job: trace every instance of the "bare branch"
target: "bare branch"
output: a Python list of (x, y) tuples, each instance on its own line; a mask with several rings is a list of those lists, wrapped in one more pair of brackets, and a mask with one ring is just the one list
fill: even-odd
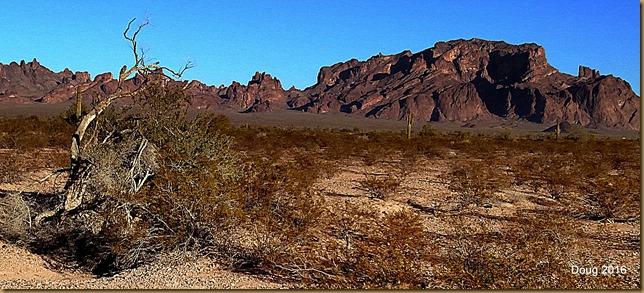
[(127, 27), (123, 33), (125, 39), (131, 42), (131, 48), (133, 52), (134, 55), (135, 63), (133, 67), (137, 67), (141, 65), (142, 59), (140, 58), (138, 54), (137, 43), (136, 39), (141, 30), (146, 26), (150, 25), (149, 19), (146, 19), (143, 23), (139, 24), (139, 25), (137, 29), (131, 37), (128, 34), (132, 24), (136, 19), (137, 18), (134, 18), (128, 23)]
[(171, 69), (166, 67), (161, 67), (165, 70), (166, 70), (171, 73), (174, 77), (179, 78), (188, 70), (195, 67), (195, 66), (194, 62), (190, 61), (188, 61), (179, 71), (175, 71)]
[[(91, 124), (95, 122), (100, 115), (117, 99), (136, 96), (158, 82), (164, 83), (166, 79), (153, 79), (148, 78), (150, 74), (161, 74), (169, 79), (173, 78), (163, 73), (166, 71), (176, 78), (180, 78), (186, 70), (194, 67), (194, 63), (188, 61), (180, 70), (176, 71), (160, 65), (158, 61), (147, 65), (144, 59), (145, 51), (139, 50), (137, 38), (142, 29), (151, 24), (147, 18), (132, 32), (132, 27), (137, 18), (133, 18), (128, 24), (123, 33), (124, 38), (130, 43), (134, 58), (134, 64), (130, 67), (124, 65), (119, 72), (117, 89), (105, 99), (97, 102), (87, 114), (83, 116), (75, 132), (72, 136), (70, 151), (71, 168), (58, 170), (51, 175), (44, 178), (42, 182), (55, 174), (58, 175), (64, 172), (70, 172), (64, 191), (64, 206), (55, 211), (46, 212), (39, 216), (39, 220), (57, 215), (61, 212), (68, 212), (74, 210), (83, 202), (83, 198), (87, 192), (86, 188), (87, 183), (82, 181), (92, 176), (92, 163), (83, 157), (88, 144), (84, 141), (84, 136)], [(147, 141), (145, 137), (138, 150), (137, 156), (130, 171), (130, 177), (132, 181), (132, 190), (136, 193), (150, 176), (154, 175), (154, 171), (146, 170), (141, 174), (134, 174), (140, 163), (142, 152), (147, 148)], [(139, 87), (128, 92), (124, 92), (123, 85), (126, 80), (135, 73), (141, 74), (145, 79)], [(111, 132), (103, 139), (103, 145), (115, 133)]]
[(36, 181), (40, 183), (42, 183), (46, 181), (52, 176), (56, 175), (60, 173), (69, 172), (73, 169), (70, 168), (62, 168), (64, 169), (59, 169), (54, 171), (48, 175), (41, 179), (33, 179)]

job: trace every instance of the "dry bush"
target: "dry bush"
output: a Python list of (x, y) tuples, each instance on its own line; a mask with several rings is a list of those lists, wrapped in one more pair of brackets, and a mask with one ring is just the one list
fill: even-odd
[(420, 132), (419, 131), (419, 136), (424, 137), (437, 137), (442, 136), (442, 132), (441, 132), (432, 126), (428, 124), (424, 124), (426, 125), (423, 125)]
[(423, 154), (421, 154), (417, 148), (410, 147), (405, 149), (400, 153), (399, 158), (393, 158), (392, 157), (393, 161), (388, 163), (391, 170), (393, 176), (401, 180), (401, 181), (407, 179), (411, 174), (417, 170), (419, 160)]
[(514, 130), (510, 129), (505, 129), (496, 134), (497, 139), (507, 141), (517, 141), (519, 138), (519, 136)]
[(31, 213), (29, 204), (25, 201), (20, 193), (12, 193), (0, 199), (0, 237), (5, 240), (12, 241), (24, 241), (28, 239), (29, 231), (31, 227)]
[[(210, 144), (209, 155), (190, 155), (191, 163), (186, 162), (185, 148), (177, 153), (166, 148), (161, 170), (140, 196), (130, 200), (135, 204), (133, 208), (148, 225), (140, 233), (140, 242), (133, 242), (137, 237), (130, 237), (126, 243), (132, 242), (129, 246), (123, 242), (117, 243), (125, 250), (124, 256), (130, 255), (140, 247), (142, 240), (150, 250), (197, 250), (203, 253), (216, 256), (235, 267), (243, 268), (256, 267), (268, 267), (267, 260), (270, 256), (287, 252), (297, 246), (306, 236), (311, 227), (315, 226), (322, 212), (322, 202), (311, 197), (309, 189), (321, 171), (313, 161), (298, 155), (293, 162), (281, 162), (276, 158), (254, 157), (243, 163), (234, 159), (225, 138), (212, 135), (197, 135), (193, 138), (198, 141), (218, 141), (216, 145)], [(184, 140), (179, 146), (193, 144)], [(127, 231), (124, 226), (113, 231)], [(121, 227), (128, 223), (121, 219)]]
[[(111, 195), (119, 200), (121, 209), (119, 214), (112, 211), (111, 216), (121, 215), (119, 219), (114, 219), (115, 226), (110, 231), (115, 251), (119, 251), (116, 260), (128, 265), (136, 265), (141, 262), (134, 259), (133, 255), (151, 255), (157, 251), (170, 251), (180, 249), (202, 249), (212, 244), (213, 238), (218, 237), (217, 231), (228, 229), (238, 223), (239, 197), (236, 189), (242, 173), (237, 165), (237, 160), (230, 148), (230, 140), (225, 136), (219, 135), (208, 127), (211, 117), (206, 116), (171, 129), (165, 136), (161, 134), (151, 135), (159, 149), (156, 157), (159, 170), (148, 185), (142, 189), (141, 196), (132, 196), (126, 193), (118, 193), (118, 189), (112, 189)], [(131, 221), (139, 217), (138, 226), (132, 226)], [(141, 247), (147, 247), (148, 254), (140, 254)]]
[(530, 156), (525, 156), (516, 162), (512, 168), (514, 172), (516, 182), (520, 184), (526, 184), (531, 187), (536, 191), (543, 187), (553, 199), (560, 199), (569, 193), (577, 191), (577, 182), (581, 173), (577, 173), (575, 162), (573, 156), (569, 154), (557, 154), (537, 153)]
[(468, 161), (458, 161), (447, 175), (450, 181), (449, 188), (458, 195), (458, 203), (461, 208), (473, 204), (480, 206), (484, 204), (493, 201), (494, 193), (502, 190), (510, 186), (510, 177), (500, 166), (477, 160), (472, 160)]
[(569, 253), (581, 248), (571, 241), (578, 236), (575, 227), (568, 218), (549, 214), (524, 215), (505, 225), (504, 230), (493, 232), (480, 225), (471, 226), (457, 221), (460, 232), (450, 244), (454, 248), (450, 253), (445, 267), (438, 271), (437, 279), (445, 281), (451, 288), (502, 289), (568, 289), (591, 288), (621, 288), (620, 278), (603, 276), (601, 280), (593, 280), (593, 276), (574, 275), (570, 273), (571, 257)]
[(125, 107), (111, 107), (88, 130), (83, 160), (89, 161), (83, 174), (83, 187), (86, 192), (79, 210), (59, 221), (46, 222), (36, 233), (32, 242), (34, 250), (47, 253), (52, 259), (70, 263), (100, 275), (108, 275), (151, 261), (160, 252), (181, 249), (201, 249), (212, 240), (211, 228), (226, 225), (224, 219), (228, 218), (227, 201), (237, 188), (235, 182), (241, 175), (236, 157), (230, 147), (231, 142), (227, 136), (219, 134), (219, 126), (224, 123), (217, 116), (207, 115), (191, 120), (186, 120), (187, 97), (181, 90), (163, 87), (151, 87), (140, 96), (135, 97), (133, 105)]
[(355, 251), (350, 254), (346, 264), (349, 268), (347, 276), (354, 287), (358, 284), (363, 288), (422, 288), (427, 283), (423, 264), (427, 259), (427, 246), (419, 216), (411, 212), (399, 211), (384, 216), (380, 225), (371, 224), (377, 227), (373, 231), (369, 231), (366, 238), (362, 241), (355, 243)]
[(616, 175), (608, 175), (589, 182), (583, 188), (586, 195), (584, 199), (585, 206), (581, 212), (582, 217), (595, 220), (600, 220), (607, 219), (612, 220), (616, 219), (623, 220), (636, 220), (640, 215), (640, 182), (638, 177), (625, 175), (620, 176)]
[(366, 179), (358, 181), (359, 188), (367, 192), (368, 196), (372, 198), (385, 199), (393, 195), (397, 191), (399, 190), (402, 181), (398, 177), (392, 176), (388, 174), (384, 176), (373, 175), (371, 174), (366, 174)]
[[(248, 220), (246, 224), (253, 229), (260, 225), (273, 239), (273, 243), (288, 241), (296, 241), (308, 232), (310, 228), (316, 225), (319, 218), (322, 214), (322, 202), (311, 195), (311, 186), (317, 177), (318, 170), (311, 165), (303, 166), (290, 162), (282, 163), (261, 159), (246, 166), (245, 171), (245, 176), (241, 185), (243, 194), (243, 210)], [(267, 254), (271, 251), (275, 252), (280, 247), (270, 243), (264, 247), (256, 247), (260, 257)], [(255, 238), (261, 238), (256, 235)]]
[(21, 163), (22, 161), (18, 152), (14, 151), (8, 151), (0, 153), (0, 182), (5, 183), (14, 183), (21, 180), (24, 172), (24, 167)]
[(594, 135), (590, 134), (588, 130), (583, 127), (579, 125), (572, 125), (572, 128), (570, 133), (565, 136), (565, 139), (570, 140), (577, 142), (582, 142), (593, 141), (597, 138)]
[(420, 218), (412, 212), (400, 211), (382, 215), (367, 207), (347, 202), (336, 210), (330, 210), (328, 215), (324, 217), (324, 224), (318, 224), (319, 233), (313, 233), (298, 246), (293, 247), (289, 254), (271, 255), (272, 270), (275, 274), (302, 281), (305, 285), (315, 288), (425, 288), (428, 281), (426, 266), (431, 248), (426, 240)]

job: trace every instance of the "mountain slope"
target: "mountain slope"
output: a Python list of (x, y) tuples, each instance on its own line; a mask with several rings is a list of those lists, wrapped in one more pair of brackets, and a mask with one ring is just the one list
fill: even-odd
[(639, 129), (639, 113), (640, 97), (633, 92), (628, 83), (611, 75), (603, 76), (597, 72), (581, 65), (578, 77), (561, 73), (547, 62), (544, 48), (534, 44), (512, 45), (506, 43), (473, 39), (437, 43), (434, 47), (414, 54), (408, 51), (388, 56), (377, 55), (361, 63), (354, 59), (321, 69), (316, 84), (304, 90), (302, 95), (289, 101), (290, 107), (309, 112), (321, 113), (337, 111), (370, 117), (392, 119), (402, 119), (410, 112), (416, 119), (424, 121), (462, 121), (503, 118), (525, 120), (538, 123), (550, 123), (559, 120), (596, 127)]
[[(288, 109), (315, 113), (342, 112), (352, 115), (385, 119), (403, 119), (410, 113), (417, 121), (445, 121), (458, 122), (502, 119), (523, 120), (538, 123), (552, 123), (558, 120), (595, 128), (640, 129), (640, 97), (635, 94), (627, 82), (611, 75), (602, 75), (597, 71), (581, 65), (577, 76), (562, 73), (548, 63), (544, 48), (535, 44), (512, 45), (501, 41), (488, 41), (479, 39), (461, 40), (436, 43), (434, 47), (415, 53), (407, 51), (392, 55), (376, 55), (363, 62), (355, 59), (320, 68), (316, 84), (302, 90), (294, 89), (284, 90), (280, 81), (269, 74), (257, 72), (245, 86), (237, 81), (228, 86), (209, 86), (197, 81), (190, 82), (187, 92), (193, 96), (193, 107), (246, 112), (267, 112), (276, 109)], [(0, 101), (25, 103), (42, 102), (51, 104), (75, 98), (76, 87), (80, 85), (84, 98), (103, 97), (116, 90), (116, 82), (110, 73), (100, 74), (93, 81), (87, 72), (72, 72), (67, 69), (57, 74), (42, 66), (35, 60), (27, 63), (0, 65)], [(132, 88), (141, 82), (139, 76), (127, 81), (125, 88)]]

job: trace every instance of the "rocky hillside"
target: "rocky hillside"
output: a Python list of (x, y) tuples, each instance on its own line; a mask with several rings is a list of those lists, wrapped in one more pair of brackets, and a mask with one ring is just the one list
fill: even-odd
[(200, 108), (207, 108), (231, 110), (243, 112), (266, 112), (270, 111), (274, 108), (285, 108), (286, 104), (287, 98), (291, 92), (300, 92), (296, 89), (284, 90), (279, 80), (274, 78), (269, 74), (256, 72), (247, 85), (243, 85), (235, 81), (229, 87), (219, 86), (221, 87), (208, 86), (198, 81), (192, 81), (187, 91), (193, 96), (193, 106)]
[(65, 84), (74, 84), (88, 82), (89, 74), (80, 72), (72, 73), (69, 69), (56, 73), (43, 66), (34, 58), (33, 61), (26, 63), (24, 60), (19, 63), (14, 62), (4, 65), (0, 63), (0, 99), (21, 102), (35, 101), (41, 98), (59, 86)]
[[(342, 112), (360, 116), (388, 119), (402, 119), (410, 113), (417, 121), (447, 121), (458, 122), (501, 119), (525, 120), (537, 123), (552, 123), (558, 120), (595, 128), (639, 129), (640, 117), (640, 97), (635, 94), (627, 82), (611, 75), (602, 75), (597, 71), (581, 65), (577, 76), (561, 73), (547, 62), (544, 48), (534, 44), (513, 45), (503, 42), (472, 39), (436, 43), (434, 47), (415, 53), (407, 51), (392, 55), (376, 55), (363, 62), (355, 59), (320, 68), (316, 84), (302, 90), (294, 89), (284, 90), (280, 81), (269, 74), (257, 72), (245, 86), (237, 81), (228, 86), (209, 86), (197, 81), (191, 81), (188, 91), (194, 97), (193, 106), (242, 112), (268, 112), (278, 108), (317, 113)], [(73, 73), (67, 69), (57, 74), (42, 66), (35, 60), (28, 63), (0, 65), (0, 101), (27, 103), (32, 102), (56, 103), (73, 98), (78, 85), (85, 92), (84, 97), (105, 96), (115, 90), (116, 82), (109, 73), (98, 75), (93, 81), (87, 72)], [(125, 86), (134, 88), (140, 81), (135, 77)]]
[(562, 73), (547, 63), (544, 48), (534, 44), (512, 45), (506, 43), (473, 39), (437, 43), (434, 47), (417, 53), (406, 51), (398, 54), (385, 56), (377, 55), (363, 62), (354, 59), (328, 67), (324, 67), (320, 70), (317, 83), (289, 102), (291, 108), (318, 113), (338, 111), (377, 118), (402, 119), (410, 112), (417, 121), (464, 121), (499, 118), (520, 119), (538, 123), (552, 123), (558, 119), (572, 123), (578, 123), (592, 127), (639, 129), (639, 117), (640, 97), (635, 94), (628, 83), (611, 75), (603, 76), (596, 71), (580, 65), (578, 77)]

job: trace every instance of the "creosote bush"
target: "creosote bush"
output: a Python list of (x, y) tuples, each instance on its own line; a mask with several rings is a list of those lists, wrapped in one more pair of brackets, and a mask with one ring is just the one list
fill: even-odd
[(451, 171), (447, 174), (450, 181), (449, 188), (456, 193), (458, 204), (461, 208), (466, 207), (471, 204), (478, 206), (494, 201), (494, 194), (506, 188), (510, 187), (510, 176), (504, 173), (501, 166), (477, 160), (472, 160), (463, 162), (461, 161), (453, 167)]
[[(419, 216), (410, 211), (398, 211), (382, 215), (371, 208), (348, 202), (327, 211), (327, 215), (321, 219), (322, 223), (317, 225), (317, 233), (312, 233), (296, 246), (291, 246), (290, 254), (269, 254), (270, 270), (275, 274), (299, 280), (308, 286), (319, 288), (420, 288), (426, 286), (428, 279), (425, 265), (430, 258), (429, 253), (431, 246), (427, 239)], [(324, 234), (332, 236), (329, 240)]]

